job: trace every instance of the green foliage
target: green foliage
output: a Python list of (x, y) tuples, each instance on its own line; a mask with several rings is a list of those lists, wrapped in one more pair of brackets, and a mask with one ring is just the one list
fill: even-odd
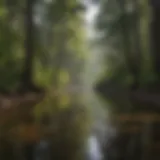
[[(76, 0), (60, 0), (48, 2), (43, 0), (36, 0), (35, 3), (34, 9), (37, 9), (32, 17), (36, 17), (34, 24), (34, 50), (33, 54), (35, 54), (33, 62), (33, 79), (36, 84), (44, 87), (47, 91), (45, 98), (33, 109), (35, 117), (36, 117), (38, 122), (45, 112), (49, 113), (53, 117), (57, 117), (50, 123), (57, 125), (59, 127), (52, 136), (52, 142), (58, 147), (56, 141), (58, 138), (61, 151), (64, 150), (64, 154), (68, 156), (65, 150), (70, 148), (69, 154), (71, 157), (71, 151), (75, 154), (74, 160), (78, 155), (78, 151), (83, 142), (87, 127), (85, 111), (81, 111), (82, 107), (79, 108), (79, 110), (68, 116), (76, 106), (72, 103), (73, 95), (68, 94), (68, 90), (62, 96), (59, 92), (73, 85), (78, 84), (80, 80), (79, 76), (82, 72), (85, 58), (85, 48), (84, 39), (85, 35), (83, 30), (82, 23), (79, 13), (76, 10), (79, 4)], [(14, 91), (19, 87), (22, 77), (23, 66), (25, 54), (25, 49), (24, 45), (26, 33), (24, 24), (26, 1), (22, 0), (11, 1), (7, 0), (6, 3), (0, 1), (0, 72), (1, 76), (0, 81), (0, 90)], [(13, 125), (15, 129), (15, 124), (13, 124)]]
[[(145, 87), (150, 84), (152, 84), (157, 81), (155, 73), (153, 69), (152, 58), (153, 58), (150, 52), (149, 33), (150, 13), (150, 9), (147, 2), (143, 0), (139, 1), (135, 0), (124, 1), (108, 0), (102, 0), (100, 6), (100, 12), (97, 19), (97, 27), (98, 31), (102, 32), (103, 34), (98, 43), (102, 46), (102, 50), (106, 55), (106, 65), (107, 70), (106, 74), (105, 79), (112, 80), (117, 82), (121, 85), (125, 84), (129, 87), (133, 85), (134, 83), (138, 83), (139, 87)], [(111, 77), (107, 72), (113, 72)], [(128, 84), (128, 76), (130, 80)]]
[[(62, 0), (47, 2), (40, 0), (36, 0), (34, 8), (36, 9), (35, 16), (41, 21), (37, 23), (35, 20), (35, 35), (34, 48), (36, 56), (34, 60), (33, 71), (34, 69), (34, 76), (33, 78), (35, 83), (43, 86), (48, 87), (52, 85), (57, 85), (53, 83), (59, 79), (62, 81), (62, 76), (58, 77), (63, 71), (66, 66), (69, 71), (65, 71), (67, 75), (65, 77), (65, 81), (69, 81), (68, 75), (73, 74), (72, 67), (68, 67), (73, 63), (83, 63), (81, 53), (83, 46), (83, 40), (84, 38), (81, 24), (81, 20), (77, 8), (79, 4), (77, 1), (73, 0), (66, 1)], [(0, 90), (15, 90), (19, 85), (21, 79), (23, 63), (24, 55), (25, 48), (24, 47), (25, 34), (24, 29), (24, 18), (25, 1), (16, 0), (13, 4), (9, 1), (1, 1), (0, 6), (0, 20), (1, 18), (0, 27), (0, 74), (2, 75), (0, 81)], [(64, 64), (65, 57), (67, 60), (66, 64)], [(62, 82), (64, 86), (66, 82)]]
[(2, 75), (0, 81), (0, 89), (3, 90), (12, 90), (16, 88), (14, 87), (17, 87), (20, 76), (21, 68), (21, 62), (22, 58), (23, 57), (19, 56), (19, 52), (21, 49), (21, 43), (22, 39), (21, 38), (10, 24), (7, 18), (8, 18), (8, 13), (6, 8), (1, 7), (1, 13), (0, 32), (0, 74)]

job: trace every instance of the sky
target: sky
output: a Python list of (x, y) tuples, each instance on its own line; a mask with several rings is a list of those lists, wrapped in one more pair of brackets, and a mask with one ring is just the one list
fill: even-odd
[(95, 17), (98, 11), (98, 5), (88, 2), (85, 3), (88, 9), (87, 8), (86, 15), (86, 19), (88, 22), (89, 23), (93, 23)]
[(97, 4), (94, 4), (89, 1), (85, 1), (85, 3), (87, 7), (87, 8), (86, 12), (85, 17), (87, 32), (89, 38), (93, 38), (95, 34), (94, 30), (94, 26), (95, 18), (99, 10), (99, 8)]

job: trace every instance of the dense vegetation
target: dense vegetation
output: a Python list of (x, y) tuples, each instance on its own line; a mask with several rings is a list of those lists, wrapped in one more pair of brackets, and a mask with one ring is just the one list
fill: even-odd
[(160, 33), (159, 29), (160, 25), (160, 0), (100, 0), (100, 11), (97, 20), (97, 30), (101, 35), (98, 40), (98, 44), (103, 52), (106, 60), (105, 64), (106, 70), (96, 88), (105, 98), (107, 102), (109, 98), (112, 105), (111, 107), (119, 117), (116, 123), (118, 132), (116, 138), (113, 139), (109, 145), (106, 142), (105, 155), (105, 160), (112, 159), (138, 159), (159, 159), (159, 131), (158, 129), (160, 125), (159, 121), (160, 105)]
[[(79, 43), (83, 39), (81, 20), (79, 13), (83, 10), (82, 6), (73, 0), (66, 2), (62, 0), (54, 2), (55, 1), (48, 1), (50, 2), (40, 0), (36, 1), (20, 1), (10, 2), (6, 0), (2, 0), (0, 6), (1, 19), (0, 32), (1, 32), (0, 55), (0, 72), (3, 76), (1, 77), (0, 88), (1, 92), (10, 92), (30, 90), (37, 91), (40, 85), (43, 89), (48, 85), (52, 84), (56, 85), (54, 81), (64, 75), (67, 78), (61, 78), (67, 80), (70, 73), (66, 72), (63, 68), (69, 65), (73, 59), (78, 59), (75, 61), (82, 61), (77, 57), (82, 57), (81, 54), (83, 43)], [(65, 60), (67, 64), (64, 64), (64, 58)]]
[(151, 0), (149, 4), (148, 1), (140, 0), (131, 0), (127, 1), (123, 0), (119, 1), (115, 0), (102, 0), (100, 4), (100, 12), (97, 19), (97, 27), (98, 31), (104, 35), (99, 38), (99, 43), (104, 51), (106, 58), (107, 70), (105, 75), (102, 81), (106, 84), (112, 84), (112, 86), (117, 85), (129, 88), (135, 90), (142, 89), (146, 89), (159, 90), (159, 77), (160, 73), (158, 67), (159, 69), (159, 39), (158, 41), (159, 34), (158, 27), (159, 21), (157, 17), (159, 15), (158, 8), (159, 10), (158, 2)]
[[(57, 159), (61, 159), (63, 158), (71, 160), (80, 157), (81, 147), (87, 130), (86, 115), (83, 105), (77, 106), (76, 102), (71, 102), (69, 98), (77, 95), (69, 94), (73, 87), (82, 83), (81, 75), (83, 71), (86, 49), (84, 41), (85, 33), (83, 26), (83, 16), (84, 6), (75, 0), (59, 0), (55, 1), (35, 0), (18, 0), (14, 1), (6, 0), (0, 0), (0, 72), (1, 76), (0, 83), (0, 95), (1, 108), (0, 129), (1, 133), (0, 138), (1, 143), (0, 148), (0, 158), (8, 160), (16, 156), (20, 156), (23, 152), (21, 147), (30, 141), (35, 142), (38, 140), (45, 138), (49, 138), (52, 143), (53, 154), (52, 156)], [(46, 116), (49, 121), (45, 124), (41, 123), (42, 116)], [(17, 153), (13, 153), (13, 145), (15, 149)], [(57, 152), (62, 150), (63, 154), (59, 152)]]

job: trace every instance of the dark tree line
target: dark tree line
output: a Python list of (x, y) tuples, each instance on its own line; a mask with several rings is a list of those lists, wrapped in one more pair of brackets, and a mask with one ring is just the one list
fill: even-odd
[[(104, 35), (100, 42), (106, 46), (113, 49), (109, 50), (104, 51), (106, 55), (111, 55), (110, 57), (108, 56), (113, 63), (109, 64), (108, 67), (110, 68), (111, 76), (106, 77), (106, 79), (100, 84), (104, 83), (106, 84), (108, 80), (112, 82), (121, 83), (120, 80), (123, 76), (123, 82), (129, 76), (131, 77), (131, 81), (126, 82), (128, 86), (131, 90), (137, 90), (144, 87), (147, 88), (156, 88), (160, 86), (160, 30), (159, 32), (160, 24), (160, 2), (157, 0), (151, 0), (143, 2), (143, 3), (137, 0), (132, 0), (128, 1), (124, 0), (112, 0), (105, 1), (101, 1), (100, 6), (101, 9), (97, 21), (97, 27), (99, 31), (103, 31)], [(145, 50), (149, 51), (149, 56), (151, 58), (144, 62), (145, 57), (147, 57), (147, 53), (145, 53), (143, 45), (144, 41), (144, 32), (150, 35), (147, 37), (149, 44)], [(149, 31), (141, 25), (147, 16), (148, 20), (148, 25)], [(124, 60), (120, 63), (119, 59), (115, 60), (113, 59), (117, 56)], [(152, 68), (147, 71), (147, 68), (151, 63)], [(112, 54), (112, 51), (113, 50), (117, 55)], [(149, 5), (148, 9), (145, 8)], [(118, 62), (120, 64), (117, 66)], [(145, 77), (142, 76), (145, 74)]]

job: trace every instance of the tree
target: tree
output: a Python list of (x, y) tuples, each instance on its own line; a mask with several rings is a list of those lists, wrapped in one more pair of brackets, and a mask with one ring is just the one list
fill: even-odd
[[(51, 70), (55, 70), (54, 67), (54, 63), (59, 56), (59, 53), (60, 45), (56, 46), (61, 40), (57, 37), (65, 37), (64, 33), (62, 33), (63, 28), (62, 26), (64, 19), (68, 24), (70, 20), (77, 21), (76, 19), (78, 12), (84, 9), (84, 6), (73, 0), (66, 2), (62, 0), (54, 2), (55, 1), (49, 1), (51, 2), (41, 0), (31, 1), (21, 1), (17, 0), (13, 3), (7, 0), (8, 1), (2, 1), (0, 5), (1, 17), (2, 21), (1, 22), (1, 44), (0, 48), (1, 52), (1, 59), (0, 63), (1, 67), (0, 71), (4, 74), (0, 84), (0, 90), (4, 92), (10, 92), (18, 90), (30, 90), (35, 91), (40, 89), (39, 85), (45, 85), (38, 82), (43, 81), (43, 74), (48, 74), (45, 81), (51, 81)], [(67, 29), (66, 31), (69, 36), (68, 38), (65, 38), (65, 45), (67, 45), (69, 38), (77, 36), (73, 31), (73, 29)], [(70, 51), (65, 51), (69, 49), (64, 49), (63, 55), (67, 56)], [(39, 70), (41, 70), (42, 74), (39, 74)], [(42, 76), (37, 78), (37, 77), (38, 74)], [(59, 28), (58, 34), (57, 31), (55, 31)], [(54, 78), (52, 74), (52, 79)], [(12, 65), (12, 67), (9, 66)]]
[(22, 85), (24, 89), (24, 86), (27, 90), (34, 89), (32, 88), (36, 86), (33, 85), (33, 62), (35, 53), (34, 46), (34, 40), (35, 42), (34, 35), (34, 25), (33, 18), (34, 14), (33, 10), (35, 3), (35, 1), (33, 0), (26, 0), (26, 14), (25, 23), (26, 31), (25, 38), (26, 36), (25, 43), (25, 54), (24, 65), (24, 69), (22, 77)]
[[(107, 66), (112, 74), (110, 78), (115, 80), (121, 85), (120, 79), (122, 78), (124, 83), (127, 83), (128, 87), (133, 89), (137, 89), (143, 87), (147, 87), (147, 84), (153, 84), (156, 80), (153, 69), (152, 64), (153, 64), (152, 59), (152, 55), (150, 51), (149, 36), (149, 24), (149, 13), (150, 11), (146, 1), (132, 1), (134, 0), (127, 1), (123, 0), (119, 1), (115, 0), (111, 1), (107, 1), (103, 0), (100, 5), (101, 9), (99, 15), (97, 19), (97, 27), (98, 31), (104, 33), (103, 37), (100, 38), (100, 42), (102, 46), (106, 46), (106, 59), (111, 59), (109, 60), (113, 62), (111, 64), (107, 62), (109, 65)], [(125, 82), (129, 80), (131, 82)]]
[(152, 16), (151, 31), (151, 41), (150, 39), (151, 44), (151, 48), (154, 55), (153, 58), (154, 67), (157, 75), (158, 75), (158, 79), (160, 76), (160, 49), (159, 43), (160, 39), (160, 30), (159, 32), (160, 23), (159, 19), (160, 13), (160, 5), (159, 1), (155, 0), (150, 0), (150, 3), (152, 11)]

